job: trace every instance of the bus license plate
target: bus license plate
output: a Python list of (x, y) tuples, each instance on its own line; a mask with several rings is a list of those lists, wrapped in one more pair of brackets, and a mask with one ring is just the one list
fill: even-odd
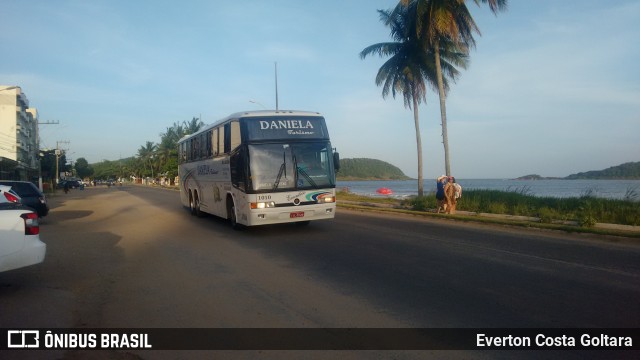
[(294, 212), (290, 213), (290, 218), (297, 218), (304, 217), (304, 212)]

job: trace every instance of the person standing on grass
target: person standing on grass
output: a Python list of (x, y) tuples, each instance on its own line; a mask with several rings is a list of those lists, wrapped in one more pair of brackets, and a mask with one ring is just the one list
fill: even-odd
[(445, 195), (446, 205), (445, 213), (450, 214), (455, 214), (457, 201), (456, 194), (456, 189), (455, 178), (449, 175), (447, 183), (444, 188)]
[(437, 178), (436, 202), (436, 212), (439, 213), (442, 209), (443, 213), (446, 209), (445, 188), (445, 186), (446, 182), (444, 181), (448, 178), (444, 175), (441, 176)]

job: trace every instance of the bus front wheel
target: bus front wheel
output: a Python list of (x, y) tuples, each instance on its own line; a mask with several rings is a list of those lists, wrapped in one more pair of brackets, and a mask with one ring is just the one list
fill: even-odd
[(243, 226), (237, 222), (236, 212), (235, 205), (233, 199), (229, 197), (228, 199), (227, 197), (227, 212), (228, 216), (227, 216), (230, 222), (231, 226), (234, 230), (240, 230)]

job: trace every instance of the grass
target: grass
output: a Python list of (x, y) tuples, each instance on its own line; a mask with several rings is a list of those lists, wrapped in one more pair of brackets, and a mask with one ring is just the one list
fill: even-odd
[[(578, 198), (537, 197), (532, 195), (525, 189), (516, 189), (508, 191), (486, 190), (465, 190), (457, 206), (457, 210), (479, 213), (490, 213), (534, 217), (539, 218), (541, 223), (550, 223), (554, 221), (577, 221), (581, 226), (592, 227), (596, 222), (640, 226), (640, 203), (635, 201), (636, 197), (631, 196), (624, 200), (620, 200), (597, 198), (588, 193)], [(414, 197), (404, 200), (400, 200), (386, 197), (376, 198), (357, 195), (345, 192), (338, 192), (338, 199), (344, 200), (391, 203), (396, 202), (398, 206), (418, 211), (430, 211), (436, 208), (436, 201), (434, 193), (421, 197)]]

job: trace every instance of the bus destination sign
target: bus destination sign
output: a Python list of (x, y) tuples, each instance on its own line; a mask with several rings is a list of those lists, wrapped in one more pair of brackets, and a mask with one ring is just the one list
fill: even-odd
[(265, 118), (247, 119), (246, 123), (247, 127), (248, 139), (255, 140), (288, 139), (292, 138), (313, 139), (326, 139), (328, 136), (325, 123), (323, 117), (303, 117), (299, 118), (289, 117), (273, 117), (269, 118)]

